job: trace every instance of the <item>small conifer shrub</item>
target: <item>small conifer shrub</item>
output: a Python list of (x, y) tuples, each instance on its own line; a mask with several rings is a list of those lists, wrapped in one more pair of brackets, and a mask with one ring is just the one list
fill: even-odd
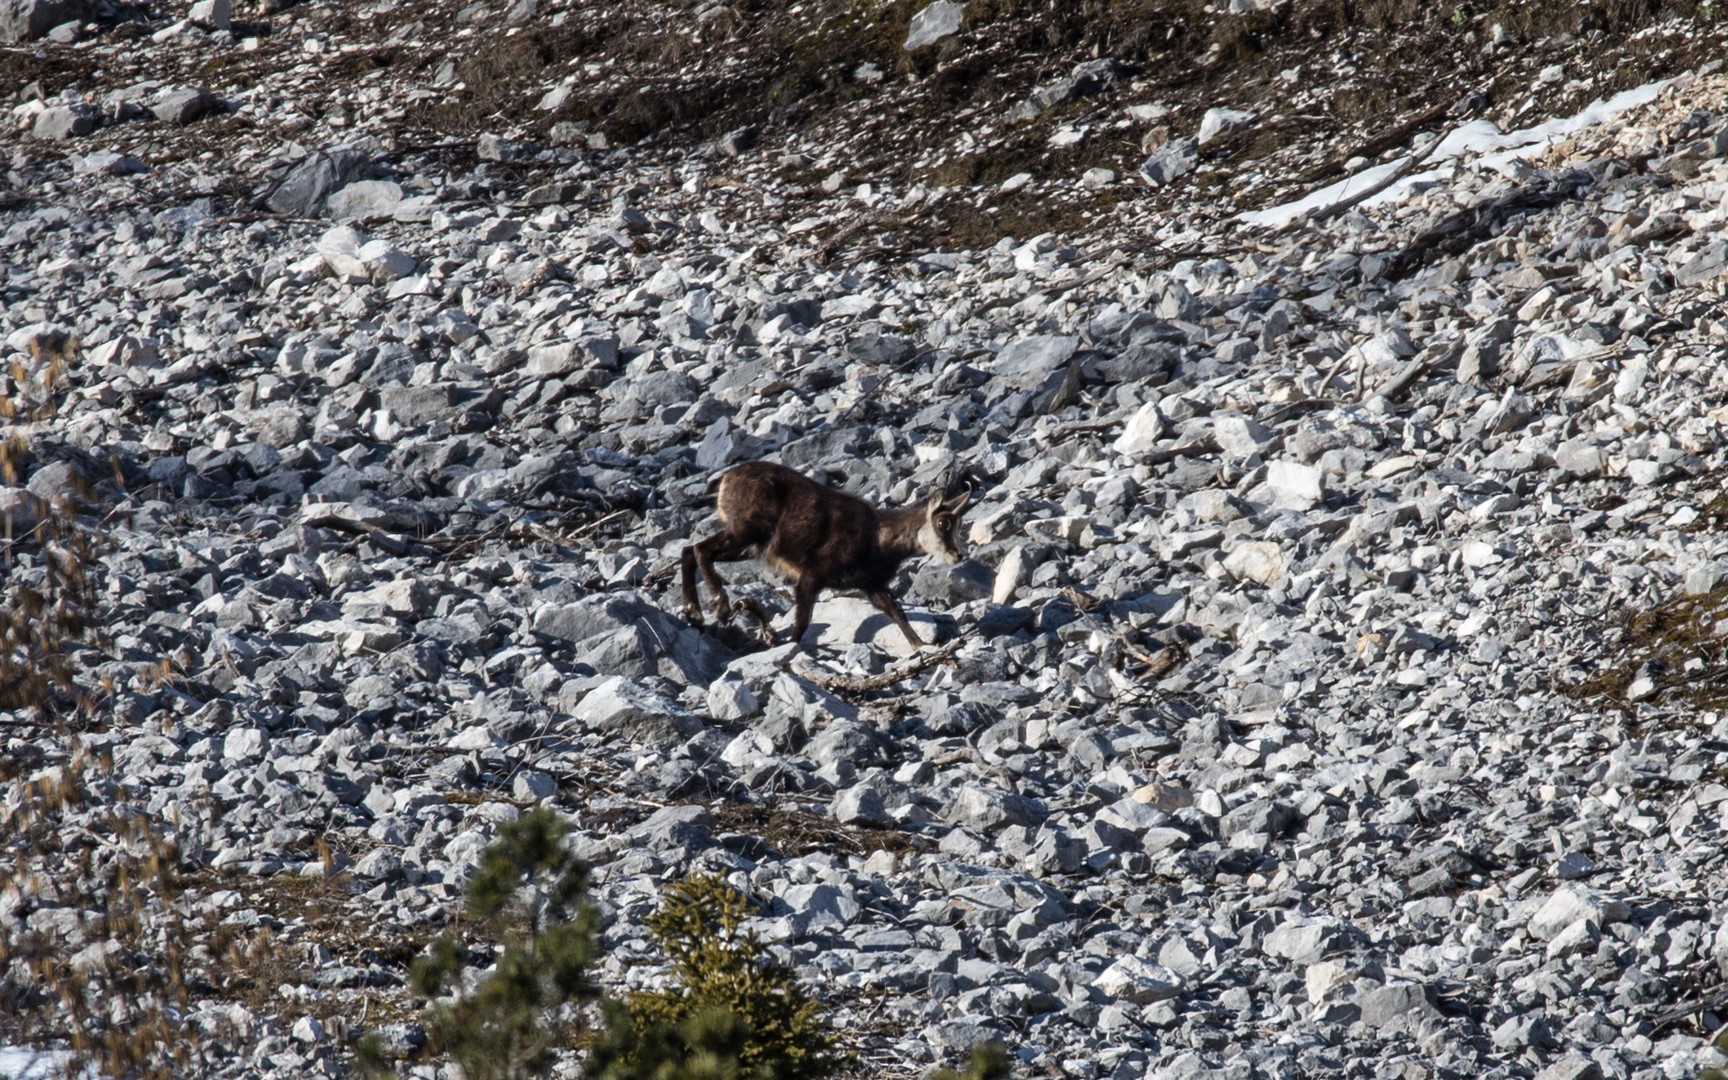
[(1004, 1080), (1011, 1075), (1009, 1056), (1003, 1044), (992, 1042), (976, 1043), (971, 1049), (968, 1064), (964, 1072), (956, 1072), (950, 1068), (943, 1068), (931, 1074), (928, 1080)]
[[(578, 1029), (573, 1003), (595, 994), (586, 972), (596, 953), (597, 912), (586, 899), (587, 870), (563, 842), (570, 826), (550, 809), (539, 808), (504, 826), (495, 842), (487, 848), (466, 892), (468, 917), (489, 926), (502, 945), (491, 971), (469, 980), (465, 951), (451, 935), (443, 935), (412, 968), (414, 990), (431, 1000), (428, 1029), (433, 1049), (460, 1064), (467, 1080), (514, 1080), (545, 1075), (553, 1065), (556, 1047), (569, 1044)], [(364, 1067), (376, 1054), (368, 1047), (360, 1054)]]
[(592, 1080), (818, 1080), (838, 1072), (848, 1061), (838, 1050), (838, 1036), (787, 968), (772, 961), (756, 934), (742, 927), (751, 910), (747, 899), (718, 876), (696, 876), (668, 888), (663, 908), (648, 920), (651, 932), (672, 963), (677, 982), (667, 989), (633, 994), (626, 1003), (606, 1002), (604, 1027), (592, 1045), (584, 1074)]

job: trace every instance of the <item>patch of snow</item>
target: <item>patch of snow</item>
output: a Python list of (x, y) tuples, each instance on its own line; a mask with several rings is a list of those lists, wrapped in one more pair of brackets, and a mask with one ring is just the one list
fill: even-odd
[[(1459, 126), (1439, 141), (1420, 162), (1435, 167), (1405, 176), (1361, 204), (1367, 208), (1402, 201), (1414, 187), (1452, 178), (1456, 160), (1466, 155), (1480, 155), (1481, 165), (1503, 172), (1515, 161), (1534, 157), (1552, 144), (1588, 128), (1608, 122), (1630, 110), (1653, 101), (1671, 80), (1663, 80), (1621, 92), (1605, 101), (1598, 99), (1573, 116), (1550, 119), (1544, 123), (1504, 134), (1490, 120), (1476, 120)], [(1408, 163), (1408, 156), (1369, 168), (1291, 203), (1237, 215), (1237, 220), (1251, 226), (1278, 230), (1301, 215), (1317, 212), (1340, 203), (1377, 184)]]
[(64, 1074), (67, 1054), (58, 1052), (46, 1052), (11, 1046), (0, 1046), (0, 1080), (50, 1080)]

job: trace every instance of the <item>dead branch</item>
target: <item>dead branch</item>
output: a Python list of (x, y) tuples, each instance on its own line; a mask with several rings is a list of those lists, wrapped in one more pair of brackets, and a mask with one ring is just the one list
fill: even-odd
[(1187, 651), (1176, 645), (1168, 645), (1155, 656), (1145, 652), (1123, 637), (1117, 636), (1125, 651), (1134, 659), (1147, 666), (1149, 677), (1161, 678), (1177, 667), (1185, 657)]
[(970, 636), (966, 634), (962, 634), (939, 649), (927, 652), (922, 651), (906, 662), (873, 676), (862, 677), (848, 676), (826, 676), (813, 680), (825, 689), (842, 692), (861, 693), (884, 689), (940, 664), (950, 661)]

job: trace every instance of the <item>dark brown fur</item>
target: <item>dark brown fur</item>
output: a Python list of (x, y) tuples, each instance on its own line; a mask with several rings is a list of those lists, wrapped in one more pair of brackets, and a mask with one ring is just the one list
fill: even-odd
[(681, 559), (684, 610), (691, 622), (700, 625), (702, 616), (695, 580), (698, 569), (709, 589), (718, 620), (729, 624), (733, 613), (722, 581), (712, 564), (757, 556), (794, 579), (795, 611), (792, 640), (800, 642), (809, 624), (814, 603), (824, 588), (859, 589), (898, 626), (915, 648), (922, 645), (888, 586), (901, 562), (920, 554), (936, 555), (953, 564), (961, 558), (953, 533), (970, 493), (945, 504), (938, 493), (917, 507), (881, 511), (860, 498), (825, 487), (782, 465), (759, 461), (730, 469), (715, 480), (722, 533), (684, 548)]

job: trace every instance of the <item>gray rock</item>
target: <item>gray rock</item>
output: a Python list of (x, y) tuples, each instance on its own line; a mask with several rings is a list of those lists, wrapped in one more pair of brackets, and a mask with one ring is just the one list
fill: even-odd
[(520, 143), (501, 137), (494, 133), (483, 133), (477, 138), (475, 150), (476, 157), (482, 161), (506, 163), (520, 161), (532, 155), (532, 148)]
[(323, 215), (330, 194), (362, 178), (371, 168), (371, 161), (363, 151), (351, 148), (337, 148), (312, 153), (291, 168), (263, 199), (264, 208), (282, 215), (308, 218)]
[(957, 792), (945, 813), (947, 820), (981, 832), (989, 833), (1010, 825), (1034, 827), (1042, 821), (1044, 814), (1042, 807), (1035, 801), (1018, 795), (973, 784), (966, 784)]
[[(38, 114), (32, 124), (31, 133), (35, 138), (48, 141), (57, 141), (88, 134), (96, 129), (99, 122), (94, 110), (83, 104), (51, 106)], [(0, 0), (3, 4), (10, 0)]]
[(1537, 1013), (1527, 1013), (1509, 1018), (1494, 1028), (1492, 1035), (1493, 1046), (1503, 1050), (1518, 1050), (1531, 1047), (1542, 1048), (1554, 1045), (1554, 1039), (1544, 1017)]
[(1368, 991), (1361, 996), (1359, 1003), (1361, 1021), (1373, 1029), (1400, 1029), (1411, 1032), (1419, 1021), (1440, 1017), (1440, 1012), (1431, 999), (1428, 987), (1420, 983), (1410, 982), (1392, 982)]
[(1601, 1068), (1595, 1061), (1576, 1053), (1569, 1053), (1536, 1074), (1536, 1080), (1604, 1080)]
[(181, 125), (192, 123), (220, 110), (222, 106), (222, 101), (203, 87), (192, 87), (171, 91), (150, 108), (156, 118), (166, 123)]
[(355, 863), (353, 873), (360, 877), (381, 881), (390, 881), (400, 877), (403, 867), (403, 861), (397, 853), (387, 848), (378, 848), (370, 852)]
[[(419, 427), (440, 420), (452, 418), (456, 411), (456, 405), (450, 387), (446, 384), (418, 386), (393, 386), (384, 388), (380, 393), (380, 402), (400, 424), (406, 427)], [(357, 251), (354, 257), (358, 266), (364, 268)]]
[(830, 884), (804, 884), (792, 886), (781, 893), (775, 905), (776, 910), (790, 913), (795, 929), (801, 934), (818, 934), (842, 931), (859, 915), (861, 908), (856, 899)]
[(1569, 926), (1581, 920), (1588, 919), (1601, 926), (1626, 920), (1630, 912), (1629, 907), (1622, 901), (1581, 885), (1567, 884), (1559, 888), (1530, 916), (1527, 927), (1533, 936), (1545, 941), (1553, 937)]
[(81, 22), (87, 17), (89, 9), (86, 0), (0, 0), (0, 43), (16, 44), (46, 36), (51, 29), (69, 22)]
[(347, 184), (329, 195), (326, 201), (326, 213), (335, 220), (355, 220), (366, 222), (390, 219), (403, 199), (403, 189), (393, 181), (373, 180), (361, 180)]
[(538, 770), (524, 770), (516, 774), (512, 782), (512, 796), (520, 802), (530, 802), (555, 797), (558, 789), (557, 781), (551, 774)]
[(1728, 268), (1728, 241), (1715, 241), (1675, 271), (1674, 277), (1677, 284), (1683, 287), (1694, 286), (1719, 276)]
[(1350, 938), (1348, 932), (1334, 924), (1318, 922), (1287, 922), (1268, 933), (1262, 946), (1266, 955), (1289, 960), (1297, 964), (1311, 964), (1320, 962), (1329, 951), (1342, 945)]
[(830, 808), (831, 815), (841, 823), (870, 826), (886, 826), (893, 822), (885, 807), (881, 795), (871, 786), (860, 783), (837, 794)]
[(804, 748), (805, 755), (822, 766), (832, 767), (841, 764), (860, 766), (875, 763), (883, 757), (883, 738), (879, 733), (853, 720), (839, 719), (828, 726)]
[(1079, 348), (1079, 338), (1057, 335), (1038, 335), (1017, 340), (1006, 346), (998, 353), (992, 368), (997, 378), (1012, 389), (1029, 389), (1040, 385), (1050, 373), (1064, 366)]
[(77, 173), (112, 176), (125, 176), (147, 171), (147, 167), (135, 157), (110, 151), (98, 151), (79, 158), (74, 168)]
[(1198, 141), (1185, 137), (1170, 140), (1147, 158), (1140, 166), (1140, 172), (1147, 181), (1158, 186), (1166, 185), (1193, 171), (1198, 162)]
[(706, 808), (698, 805), (674, 805), (658, 810), (646, 820), (630, 829), (629, 834), (654, 848), (663, 849), (679, 847), (695, 849), (703, 848), (711, 842), (714, 823), (712, 815)]
[(964, 6), (951, 0), (936, 0), (913, 15), (908, 27), (908, 35), (903, 44), (904, 49), (912, 51), (934, 43), (957, 32), (961, 25), (964, 13)]
[(1211, 107), (1203, 115), (1196, 142), (1200, 145), (1204, 145), (1225, 134), (1239, 130), (1247, 126), (1255, 118), (1253, 113), (1219, 107)]
[(243, 727), (230, 730), (224, 738), (222, 746), (222, 756), (224, 760), (238, 762), (250, 762), (262, 758), (267, 742), (266, 732), (258, 728)]
[(49, 463), (33, 471), (26, 485), (26, 490), (47, 505), (78, 507), (89, 503), (95, 492), (83, 468), (74, 461), (63, 460)]
[(1185, 982), (1181, 975), (1162, 966), (1134, 956), (1126, 956), (1117, 960), (1093, 981), (1092, 985), (1107, 996), (1143, 1005), (1176, 997), (1181, 994)]
[(759, 139), (760, 131), (755, 125), (746, 125), (726, 133), (717, 143), (717, 147), (722, 154), (728, 157), (736, 158), (753, 148)]
[(232, 9), (231, 0), (198, 0), (192, 6), (188, 14), (188, 21), (207, 29), (221, 31), (229, 30), (232, 25)]
[(619, 676), (613, 676), (583, 696), (572, 712), (572, 716), (591, 730), (660, 745), (680, 742), (702, 729), (701, 721), (670, 701)]

